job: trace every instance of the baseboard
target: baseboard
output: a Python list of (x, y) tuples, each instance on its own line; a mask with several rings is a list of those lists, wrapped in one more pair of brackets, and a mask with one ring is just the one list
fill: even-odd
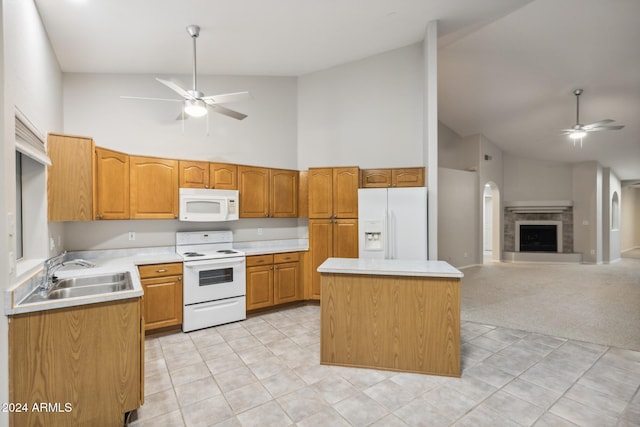
[(621, 253), (624, 253), (639, 249), (640, 249), (640, 246), (636, 246), (634, 247), (622, 250), (621, 249)]
[(515, 252), (503, 251), (503, 261), (508, 262), (537, 263), (583, 263), (583, 258), (582, 253), (558, 253), (536, 252)]
[(481, 264), (472, 264), (463, 266), (457, 267), (455, 267), (456, 269), (461, 270), (473, 267), (478, 267), (483, 265)]

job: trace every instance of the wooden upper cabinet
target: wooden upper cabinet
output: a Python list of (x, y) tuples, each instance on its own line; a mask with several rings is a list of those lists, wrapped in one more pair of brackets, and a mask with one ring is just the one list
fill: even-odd
[(362, 177), (361, 182), (361, 187), (366, 188), (384, 188), (391, 187), (392, 183), (392, 173), (391, 169), (364, 169), (361, 173)]
[(238, 166), (234, 164), (218, 163), (210, 163), (209, 184), (210, 188), (218, 189), (238, 190)]
[(298, 211), (299, 172), (294, 170), (270, 169), (270, 217), (298, 217)]
[(210, 175), (210, 168), (208, 162), (180, 160), (179, 163), (179, 188), (209, 188), (210, 180), (209, 173)]
[(420, 187), (425, 186), (425, 167), (421, 167), (417, 168), (412, 168), (392, 169), (392, 187)]
[(178, 206), (179, 162), (175, 160), (148, 157), (130, 156), (130, 191), (131, 219), (173, 219), (178, 217)]
[(93, 168), (94, 142), (92, 138), (55, 134), (48, 134), (48, 153), (52, 163), (48, 168), (47, 190), (48, 196), (48, 219), (53, 222), (62, 221), (89, 221), (94, 219), (93, 205), (94, 199), (93, 189), (94, 185)]
[(358, 218), (358, 203), (359, 169), (356, 167), (333, 168), (333, 206), (334, 218)]
[(130, 215), (130, 194), (129, 190), (130, 184), (130, 164), (129, 155), (122, 153), (97, 147), (95, 149), (95, 219), (103, 220), (116, 219), (129, 219)]
[(376, 169), (364, 169), (361, 173), (361, 187), (366, 188), (406, 187), (421, 187), (425, 185), (425, 167), (419, 167), (417, 168)]
[(358, 214), (357, 201), (358, 197), (357, 192), (359, 185), (359, 171), (358, 167), (341, 167), (337, 168), (310, 168), (307, 175), (309, 200), (308, 207), (309, 218), (357, 218)]
[(246, 218), (264, 218), (269, 216), (269, 189), (270, 185), (269, 176), (269, 168), (264, 168), (248, 166), (238, 166), (238, 185), (240, 204), (239, 216)]
[(333, 172), (332, 168), (310, 168), (307, 175), (308, 189), (308, 212), (309, 218), (329, 218), (333, 216)]

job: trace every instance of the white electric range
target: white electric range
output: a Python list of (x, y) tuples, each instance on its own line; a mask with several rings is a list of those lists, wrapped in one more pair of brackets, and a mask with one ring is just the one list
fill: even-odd
[(176, 232), (176, 252), (183, 257), (184, 269), (183, 288), (183, 301), (184, 305), (182, 330), (186, 332), (246, 319), (246, 258), (244, 252), (233, 249), (233, 236), (231, 231), (206, 231), (202, 232)]

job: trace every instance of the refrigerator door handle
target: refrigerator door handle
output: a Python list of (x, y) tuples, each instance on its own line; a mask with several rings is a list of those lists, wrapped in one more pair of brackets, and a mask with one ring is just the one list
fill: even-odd
[(388, 231), (389, 233), (388, 226), (388, 220), (387, 213), (385, 210), (385, 212), (382, 219), (383, 223), (383, 234), (382, 238), (384, 239), (383, 243), (384, 251), (384, 259), (388, 259), (389, 257), (389, 248), (388, 244), (389, 240)]

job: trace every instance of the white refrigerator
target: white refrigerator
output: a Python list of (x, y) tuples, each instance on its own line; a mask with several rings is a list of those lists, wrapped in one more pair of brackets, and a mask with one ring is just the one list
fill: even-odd
[(427, 187), (408, 187), (406, 188), (372, 188), (358, 189), (358, 214), (359, 258), (424, 260), (428, 259), (427, 226)]

